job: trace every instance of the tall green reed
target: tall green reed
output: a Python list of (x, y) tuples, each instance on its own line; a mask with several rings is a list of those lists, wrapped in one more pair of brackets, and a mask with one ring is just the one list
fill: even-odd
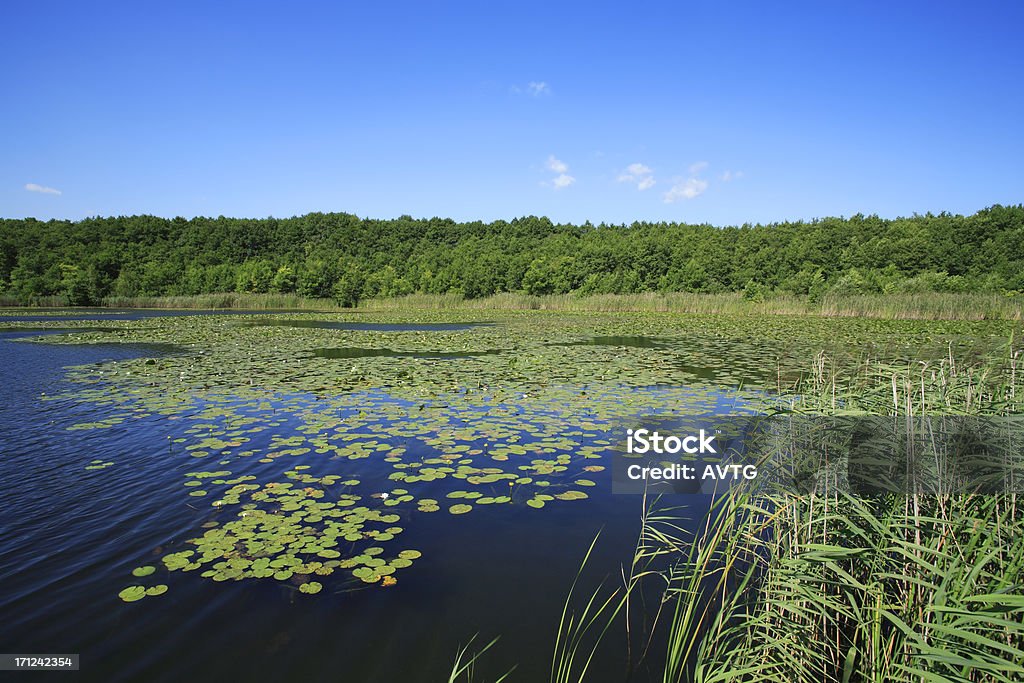
[[(720, 494), (696, 530), (680, 524), (682, 513), (659, 500), (645, 503), (638, 543), (620, 590), (607, 597), (590, 596), (583, 613), (595, 617), (586, 627), (594, 639), (587, 647), (596, 650), (613, 620), (629, 629), (631, 610), (652, 587), (660, 595), (652, 620), (661, 638), (646, 634), (630, 656), (642, 660), (659, 647), (658, 676), (664, 683), (736, 681), (856, 682), (913, 681), (1024, 681), (1024, 523), (1017, 509), (1016, 483), (1008, 480), (1003, 493), (968, 493), (855, 495), (826, 477), (824, 484), (806, 492), (731, 488)], [(1011, 342), (1005, 357), (974, 365), (950, 357), (927, 363), (891, 364), (868, 362), (844, 369), (823, 356), (787, 409), (793, 413), (887, 415), (910, 424), (922, 415), (1010, 416), (1021, 412), (1020, 353)], [(563, 614), (553, 662), (553, 681), (574, 680), (559, 675), (571, 664)], [(602, 623), (594, 604), (615, 604)], [(1024, 453), (1019, 441), (1009, 441), (1010, 453)]]

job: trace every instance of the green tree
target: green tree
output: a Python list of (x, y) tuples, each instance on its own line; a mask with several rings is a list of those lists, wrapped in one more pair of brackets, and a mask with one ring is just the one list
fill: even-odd
[(333, 271), (324, 260), (312, 259), (306, 261), (297, 276), (297, 292), (304, 297), (326, 298), (331, 295), (335, 277)]
[(254, 293), (265, 293), (270, 291), (275, 275), (275, 271), (272, 265), (264, 260), (254, 260), (245, 262), (236, 270), (236, 291)]
[(273, 277), (270, 287), (271, 291), (278, 293), (290, 293), (295, 291), (297, 282), (297, 278), (293, 269), (287, 265), (282, 265), (277, 270)]
[(340, 275), (332, 287), (332, 295), (335, 302), (344, 307), (356, 307), (363, 296), (364, 287), (366, 279), (357, 264), (350, 262), (343, 266)]

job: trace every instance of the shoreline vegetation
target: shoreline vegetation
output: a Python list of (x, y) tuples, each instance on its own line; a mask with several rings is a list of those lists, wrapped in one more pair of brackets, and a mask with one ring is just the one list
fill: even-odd
[[(593, 653), (607, 638), (619, 638), (624, 627), (631, 651), (643, 653), (631, 670), (654, 658), (660, 680), (708, 683), (720, 681), (1017, 681), (1024, 675), (1024, 563), (1024, 521), (1017, 508), (1018, 487), (1010, 476), (1003, 493), (886, 494), (865, 498), (826, 483), (823, 489), (803, 494), (785, 491), (760, 495), (738, 486), (717, 499), (694, 535), (684, 529), (685, 509), (668, 507), (663, 500), (644, 501), (639, 538), (631, 564), (622, 567), (622, 586), (576, 595), (577, 584), (569, 591), (554, 647), (552, 682), (586, 681)], [(924, 415), (1010, 416), (1021, 413), (1024, 384), (1018, 366), (1020, 353), (1011, 347), (1009, 361), (994, 359), (972, 364), (949, 357), (925, 373), (897, 366), (864, 365), (850, 373), (837, 374), (824, 356), (817, 358), (813, 374), (791, 408), (800, 413), (886, 415), (900, 422)], [(629, 629), (640, 621), (631, 604), (653, 603), (659, 606), (652, 625), (638, 636)], [(1010, 470), (1020, 467), (1020, 435), (1010, 432), (1004, 445)], [(937, 455), (943, 445), (937, 441), (930, 445)]]
[[(314, 213), (288, 218), (164, 218), (153, 216), (95, 217), (77, 220), (0, 219), (0, 299), (25, 306), (58, 301), (77, 307), (136, 300), (185, 299), (209, 294), (278, 295), (304, 308), (307, 300), (327, 300), (352, 309), (367, 300), (475, 305), (591, 310), (596, 306), (643, 310), (719, 311), (737, 298), (774, 311), (821, 311), (825, 314), (942, 317), (966, 315), (930, 299), (937, 294), (989, 297), (962, 300), (954, 309), (986, 308), (1004, 298), (1019, 299), (1024, 290), (1024, 205), (994, 205), (968, 216), (944, 213), (888, 219), (864, 215), (736, 226), (658, 222), (558, 224), (545, 217), (528, 216), (511, 220), (459, 222), (442, 218), (370, 219), (344, 213)], [(1001, 305), (977, 315), (1019, 316), (1019, 302), (1009, 314)]]
[[(356, 307), (343, 306), (329, 298), (311, 298), (293, 294), (264, 294), (228, 292), (185, 296), (139, 297), (109, 297), (98, 303), (102, 308), (120, 308), (200, 310), (281, 310), (329, 312), (422, 310), (427, 311), (502, 311), (534, 310), (560, 312), (633, 312), (742, 315), (759, 316), (768, 315), (923, 320), (1024, 320), (1024, 296), (993, 293), (948, 293), (930, 292), (910, 294), (826, 295), (819, 300), (790, 295), (771, 295), (751, 300), (740, 293), (705, 294), (687, 292), (589, 295), (565, 294), (533, 295), (518, 293), (503, 293), (476, 299), (467, 299), (457, 294), (412, 294), (396, 297), (361, 300)], [(67, 298), (58, 295), (38, 300), (32, 308), (67, 307)], [(21, 307), (17, 300), (0, 295), (0, 307)]]

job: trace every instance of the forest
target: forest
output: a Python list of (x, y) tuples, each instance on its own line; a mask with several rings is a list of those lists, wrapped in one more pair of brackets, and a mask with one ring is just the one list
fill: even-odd
[(61, 296), (68, 305), (97, 305), (109, 297), (181, 296), (219, 292), (294, 293), (305, 297), (332, 298), (341, 305), (355, 305), (359, 300), (412, 294), (456, 294), (471, 299), (508, 291), (532, 294), (628, 294), (644, 292), (741, 292), (749, 299), (784, 293), (816, 300), (828, 293), (845, 294), (940, 292), (992, 292), (1015, 294), (1024, 291), (1024, 205), (995, 205), (968, 216), (946, 213), (886, 219), (874, 215), (723, 227), (701, 224), (635, 222), (629, 225), (558, 224), (533, 216), (489, 223), (455, 221), (443, 218), (376, 220), (343, 213), (315, 213), (284, 219), (117, 217), (98, 217), (79, 220), (0, 219), (0, 298), (26, 305)]

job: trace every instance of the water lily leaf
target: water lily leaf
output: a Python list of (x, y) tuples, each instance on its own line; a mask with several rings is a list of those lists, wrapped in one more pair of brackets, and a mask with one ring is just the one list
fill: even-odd
[(146, 595), (146, 589), (141, 586), (130, 586), (119, 592), (118, 597), (125, 602), (132, 602), (140, 600)]

